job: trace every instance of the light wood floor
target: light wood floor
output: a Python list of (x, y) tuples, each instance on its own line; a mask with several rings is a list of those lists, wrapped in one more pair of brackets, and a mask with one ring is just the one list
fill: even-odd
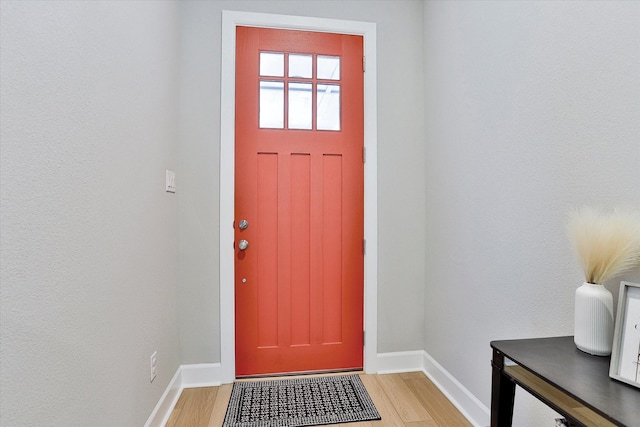
[[(380, 375), (359, 374), (370, 395), (382, 419), (378, 421), (343, 424), (335, 424), (335, 426), (354, 427), (393, 426), (422, 427), (467, 427), (471, 425), (428, 378), (421, 372)], [(222, 426), (232, 387), (231, 383), (217, 387), (185, 389), (179, 399), (166, 427), (218, 427)]]

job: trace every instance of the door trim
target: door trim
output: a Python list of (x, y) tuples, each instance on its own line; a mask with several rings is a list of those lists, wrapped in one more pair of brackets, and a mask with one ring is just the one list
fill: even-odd
[(222, 14), (221, 90), (220, 183), (220, 249), (219, 253), (220, 283), (220, 363), (222, 383), (232, 383), (235, 379), (234, 247), (234, 232), (232, 225), (234, 220), (235, 116), (235, 70), (236, 26), (251, 26), (360, 35), (364, 37), (364, 49), (366, 60), (366, 71), (364, 77), (364, 144), (366, 148), (366, 162), (364, 166), (364, 233), (366, 241), (366, 252), (364, 260), (364, 328), (366, 335), (364, 350), (364, 370), (368, 373), (376, 373), (377, 345), (377, 132), (376, 71), (376, 24), (364, 22), (232, 11), (224, 10)]

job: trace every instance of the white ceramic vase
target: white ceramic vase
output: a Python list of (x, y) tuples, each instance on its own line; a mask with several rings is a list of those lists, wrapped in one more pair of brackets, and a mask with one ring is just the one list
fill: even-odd
[(575, 299), (575, 308), (574, 341), (577, 348), (586, 353), (599, 356), (607, 356), (611, 354), (612, 348), (614, 325), (613, 300), (612, 295), (603, 285), (585, 283), (576, 290)]

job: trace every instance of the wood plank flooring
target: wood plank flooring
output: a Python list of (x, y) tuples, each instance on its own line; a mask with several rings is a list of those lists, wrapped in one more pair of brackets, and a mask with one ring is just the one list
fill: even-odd
[[(382, 426), (415, 427), (467, 427), (472, 426), (430, 380), (421, 372), (380, 375), (360, 374), (361, 379), (372, 399), (382, 419), (377, 421), (342, 424), (334, 424), (334, 426), (353, 427), (378, 427)], [(231, 383), (217, 387), (184, 389), (165, 427), (218, 427), (222, 426), (232, 387)]]

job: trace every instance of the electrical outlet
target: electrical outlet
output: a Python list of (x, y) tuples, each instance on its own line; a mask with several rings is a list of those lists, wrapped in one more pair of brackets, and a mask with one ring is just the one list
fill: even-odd
[(157, 372), (157, 351), (155, 351), (150, 357), (150, 382), (154, 382), (152, 381), (156, 378)]
[(174, 171), (166, 170), (166, 192), (176, 193), (175, 173)]

